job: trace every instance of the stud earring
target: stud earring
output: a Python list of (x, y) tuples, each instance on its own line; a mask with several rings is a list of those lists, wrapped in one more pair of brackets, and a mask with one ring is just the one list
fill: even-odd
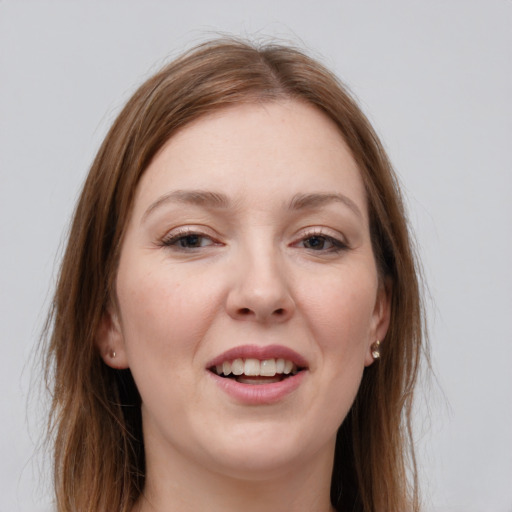
[(115, 358), (116, 357), (116, 353), (113, 349), (110, 353), (111, 358)]
[(371, 345), (371, 353), (374, 360), (379, 359), (381, 355), (380, 352), (380, 342), (381, 341), (377, 340)]

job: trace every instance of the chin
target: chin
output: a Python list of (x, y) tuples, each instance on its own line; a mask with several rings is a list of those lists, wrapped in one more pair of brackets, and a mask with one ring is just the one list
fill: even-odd
[(285, 424), (278, 425), (270, 422), (250, 425), (239, 424), (236, 428), (224, 432), (229, 435), (221, 441), (213, 443), (209, 442), (206, 451), (215, 471), (236, 479), (258, 481), (273, 479), (283, 476), (301, 465), (306, 465), (313, 459), (325, 453), (330, 458), (334, 452), (336, 428), (331, 436), (321, 436), (307, 435), (303, 432), (294, 431), (293, 425)]
[[(299, 458), (297, 455), (297, 450), (284, 451), (280, 449), (276, 450), (267, 446), (266, 449), (256, 448), (252, 449), (248, 449), (234, 453), (233, 451), (215, 457), (215, 471), (219, 474), (240, 480), (245, 480), (254, 482), (259, 481), (274, 480), (289, 473), (299, 462)], [(223, 461), (219, 464), (219, 460)]]

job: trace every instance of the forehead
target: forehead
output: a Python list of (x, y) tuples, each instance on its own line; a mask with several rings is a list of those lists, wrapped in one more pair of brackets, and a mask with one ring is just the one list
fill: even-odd
[(308, 192), (332, 192), (334, 188), (339, 192), (353, 196), (353, 200), (360, 203), (361, 209), (365, 210), (365, 192), (360, 173), (351, 152), (334, 122), (313, 106), (298, 101), (288, 100), (279, 102), (242, 104), (226, 108), (200, 118), (184, 127), (171, 137), (155, 157), (143, 175), (137, 191), (136, 203), (149, 203), (155, 196), (173, 189), (205, 189), (217, 191), (244, 200), (254, 199), (259, 201), (277, 193), (293, 195)]

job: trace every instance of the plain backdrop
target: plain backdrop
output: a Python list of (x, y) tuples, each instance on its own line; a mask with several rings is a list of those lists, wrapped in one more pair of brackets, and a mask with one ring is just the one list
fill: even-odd
[(259, 39), (274, 37), (299, 44), (334, 70), (350, 87), (381, 136), (402, 181), (429, 288), (428, 310), (436, 378), (422, 384), (417, 419), (419, 465), (426, 512), (512, 512), (512, 274), (510, 267), (512, 248), (512, 2), (508, 0), (380, 0), (312, 0), (62, 1), (0, 0), (0, 409), (0, 512), (50, 511), (50, 469), (38, 444), (42, 429), (44, 404), (38, 367), (33, 361), (39, 334), (46, 313), (65, 234), (76, 197), (94, 155), (116, 113), (141, 81), (168, 59), (219, 31)]

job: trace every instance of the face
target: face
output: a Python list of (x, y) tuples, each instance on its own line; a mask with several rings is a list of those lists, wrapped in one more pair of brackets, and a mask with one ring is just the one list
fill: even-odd
[(141, 396), (145, 446), (149, 465), (153, 460), (184, 460), (219, 473), (254, 476), (287, 470), (297, 465), (332, 462), (336, 432), (354, 400), (365, 366), (372, 363), (370, 344), (384, 337), (388, 321), (388, 301), (379, 281), (371, 245), (365, 190), (353, 157), (333, 123), (313, 107), (294, 101), (236, 106), (197, 120), (171, 138), (148, 167), (139, 184), (121, 251), (116, 288), (116, 306), (105, 315), (98, 341), (106, 364), (116, 368), (130, 367)]

